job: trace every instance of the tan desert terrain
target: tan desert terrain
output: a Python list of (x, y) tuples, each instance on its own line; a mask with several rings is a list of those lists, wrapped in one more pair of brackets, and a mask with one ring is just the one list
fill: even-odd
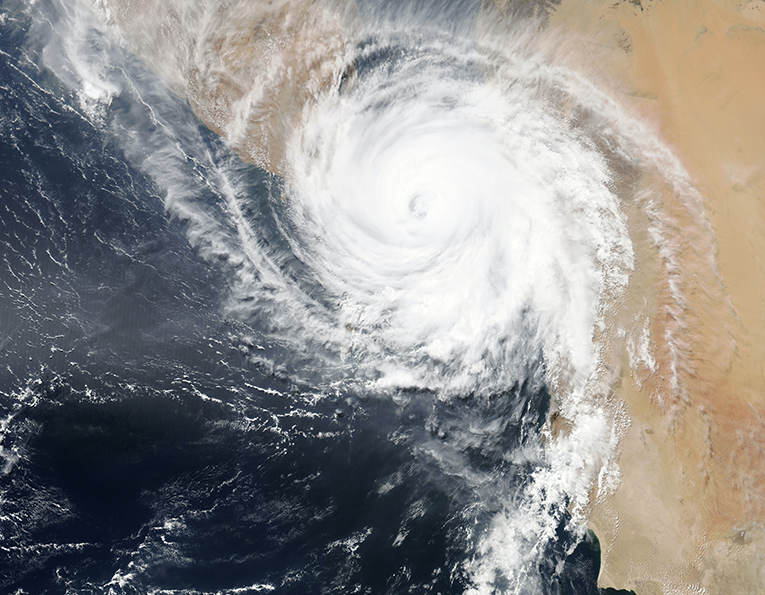
[(285, 141), (302, 117), (304, 108), (331, 86), (338, 86), (354, 73), (348, 69), (346, 54), (360, 21), (354, 0), (270, 0), (263, 2), (238, 1), (220, 4), (174, 0), (103, 0), (94, 3), (127, 46), (149, 64), (181, 96), (188, 100), (195, 113), (209, 128), (225, 138), (228, 144), (245, 160), (274, 173), (283, 171)]
[[(662, 199), (673, 220), (680, 256), (678, 270), (641, 276), (640, 249), (631, 292), (648, 297), (652, 346), (657, 362), (656, 369), (634, 371), (624, 357), (622, 395), (628, 404), (632, 423), (620, 446), (621, 485), (614, 496), (595, 505), (591, 522), (604, 550), (599, 585), (633, 590), (639, 595), (679, 593), (742, 594), (765, 593), (765, 343), (765, 232), (765, 3), (718, 0), (667, 1), (565, 0), (550, 11), (548, 34), (566, 38), (572, 64), (613, 95), (631, 116), (645, 122), (680, 160), (703, 199), (700, 214), (673, 207), (671, 196)], [(681, 286), (683, 300), (672, 299), (670, 286)], [(696, 234), (712, 238), (693, 242), (682, 237)]]
[[(545, 20), (538, 33), (558, 45), (560, 58), (617, 100), (630, 117), (644, 123), (679, 159), (699, 197), (691, 206), (659, 181), (647, 176), (639, 181), (647, 204), (656, 204), (665, 220), (667, 256), (648, 240), (636, 241), (636, 263), (624, 315), (644, 317), (653, 365), (632, 362), (628, 350), (619, 356), (622, 377), (613, 398), (627, 402), (631, 424), (619, 447), (621, 482), (613, 497), (596, 500), (590, 525), (600, 539), (602, 555), (600, 586), (634, 590), (639, 595), (702, 593), (725, 595), (765, 593), (765, 232), (765, 0), (564, 0), (557, 6), (518, 0)], [(244, 159), (272, 172), (283, 173), (284, 143), (304, 110), (321, 91), (354, 74), (347, 66), (347, 50), (360, 19), (354, 2), (280, 0), (244, 2), (224, 11), (194, 12), (195, 3), (110, 0), (106, 20), (119, 26), (119, 33), (189, 102), (202, 121), (225, 138)], [(650, 237), (651, 222), (643, 206), (626, 204), (624, 208), (637, 237)], [(503, 18), (509, 1), (486, 0), (484, 18)]]

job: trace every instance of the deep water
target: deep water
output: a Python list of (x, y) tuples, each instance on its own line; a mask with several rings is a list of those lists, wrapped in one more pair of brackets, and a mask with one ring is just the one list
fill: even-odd
[[(165, 211), (163, 191), (126, 157), (117, 139), (130, 131), (98, 126), (85, 116), (77, 96), (41, 66), (27, 43), (29, 24), (9, 7), (0, 24), (0, 397), (4, 467), (0, 485), (0, 592), (25, 593), (462, 593), (470, 586), (461, 568), (492, 512), (492, 503), (466, 475), (497, 475), (508, 489), (519, 489), (535, 469), (533, 461), (515, 462), (505, 453), (539, 447), (539, 432), (550, 406), (546, 387), (530, 382), (484, 400), (471, 394), (447, 403), (425, 390), (375, 398), (341, 391), (328, 395), (293, 380), (278, 364), (278, 346), (263, 347), (277, 365), (263, 366), (249, 356), (261, 347), (241, 341), (259, 330), (223, 314), (230, 278), (225, 268), (189, 246), (186, 221)], [(600, 548), (592, 535), (567, 554), (573, 539), (562, 512), (559, 530), (537, 567), (542, 594), (595, 594)], [(266, 196), (277, 180), (251, 166), (240, 166), (252, 196)], [(459, 438), (471, 423), (494, 428), (467, 448)], [(213, 154), (228, 154), (221, 141), (199, 123), (198, 133)], [(130, 121), (134, 103), (117, 96), (109, 109)], [(454, 457), (454, 475), (444, 474), (442, 459)], [(178, 100), (179, 118), (193, 119), (188, 107)], [(205, 199), (213, 210), (220, 199), (212, 188)], [(496, 592), (503, 592), (502, 577), (497, 577)]]

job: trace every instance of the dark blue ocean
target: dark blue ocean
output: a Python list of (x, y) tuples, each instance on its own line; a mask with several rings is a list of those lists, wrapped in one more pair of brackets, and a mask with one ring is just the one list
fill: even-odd
[[(189, 220), (166, 210), (167, 190), (150, 177), (121, 137), (137, 133), (139, 145), (154, 139), (149, 107), (127, 92), (117, 94), (99, 119), (87, 114), (79, 97), (40, 58), (46, 32), (41, 13), (14, 2), (0, 7), (0, 421), (3, 466), (0, 481), (0, 592), (9, 594), (98, 593), (216, 593), (341, 594), (464, 593), (470, 588), (464, 565), (479, 555), (475, 545), (495, 506), (458, 474), (449, 475), (424, 452), (436, 443), (477, 473), (502, 477), (507, 490), (519, 490), (535, 470), (533, 462), (518, 463), (504, 454), (537, 445), (550, 402), (545, 386), (529, 381), (486, 400), (469, 394), (446, 402), (425, 390), (378, 397), (339, 390), (330, 395), (298, 380), (280, 360), (281, 346), (257, 340), (268, 318), (251, 321), (226, 317), (232, 267), (189, 241)], [(196, 119), (186, 103), (178, 99), (164, 107), (162, 126), (178, 126), (174, 138), (181, 145), (192, 135), (196, 144), (175, 166), (198, 184), (194, 200), (213, 213), (226, 210), (213, 171), (217, 163), (236, 171), (238, 182), (252, 198), (250, 217), (268, 233), (274, 232), (270, 209), (281, 180), (240, 161)], [(535, 568), (534, 593), (588, 595), (598, 592), (599, 546), (591, 533), (577, 546), (568, 529), (564, 502), (557, 537), (547, 545)], [(456, 438), (478, 422), (494, 429), (467, 447)], [(149, 88), (160, 85), (136, 59), (124, 58)], [(508, 592), (502, 576), (496, 576), (495, 593)], [(206, 153), (210, 161), (195, 160), (194, 151)]]

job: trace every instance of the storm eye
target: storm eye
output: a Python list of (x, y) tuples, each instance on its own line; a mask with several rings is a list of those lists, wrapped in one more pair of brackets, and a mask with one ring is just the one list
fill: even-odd
[(419, 220), (423, 220), (428, 214), (428, 210), (426, 202), (423, 196), (419, 194), (415, 194), (410, 200), (409, 205), (409, 209), (412, 214), (415, 218)]

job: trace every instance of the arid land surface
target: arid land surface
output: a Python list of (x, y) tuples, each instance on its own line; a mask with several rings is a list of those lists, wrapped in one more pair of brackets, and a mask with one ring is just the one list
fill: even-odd
[[(680, 593), (765, 594), (765, 233), (765, 0), (565, 0), (554, 6), (523, 0), (487, 0), (493, 9), (528, 4), (528, 11), (547, 14), (539, 34), (558, 46), (563, 60), (606, 91), (676, 155), (698, 192), (698, 208), (688, 208), (665, 184), (649, 178), (638, 180), (648, 205), (655, 201), (670, 232), (662, 239), (674, 261), (649, 242), (636, 242), (636, 264), (625, 309), (640, 327), (644, 318), (654, 365), (633, 363), (626, 348), (615, 365), (622, 373), (613, 398), (626, 402), (631, 423), (618, 448), (622, 482), (613, 496), (596, 500), (590, 522), (603, 547), (600, 586), (634, 590), (639, 595)], [(360, 21), (354, 2), (304, 1), (241, 2), (221, 13), (196, 13), (181, 2), (113, 0), (108, 17), (131, 47), (144, 50), (144, 56), (191, 104), (201, 118), (247, 160), (273, 172), (282, 173), (285, 136), (299, 118), (303, 106), (353, 72), (344, 71), (343, 55)], [(643, 205), (623, 205), (631, 227), (650, 237), (651, 222)], [(159, 14), (154, 27), (145, 25), (147, 14)]]
[[(620, 446), (621, 484), (614, 496), (594, 506), (591, 524), (603, 546), (600, 586), (630, 589), (641, 595), (673, 593), (744, 594), (765, 593), (765, 325), (765, 47), (765, 2), (728, 0), (648, 1), (565, 0), (550, 11), (546, 34), (566, 38), (572, 64), (617, 99), (631, 116), (645, 123), (679, 158), (701, 196), (702, 211), (695, 214), (672, 206), (672, 197), (661, 197), (679, 235), (707, 234), (712, 240), (685, 244), (677, 237), (680, 253), (678, 270), (644, 274), (640, 260), (650, 265), (639, 246), (631, 299), (643, 298), (650, 318), (651, 347), (658, 361), (654, 370), (634, 370), (623, 356), (623, 381), (618, 393), (628, 404), (632, 423)], [(671, 292), (679, 286), (684, 299), (672, 299)]]

